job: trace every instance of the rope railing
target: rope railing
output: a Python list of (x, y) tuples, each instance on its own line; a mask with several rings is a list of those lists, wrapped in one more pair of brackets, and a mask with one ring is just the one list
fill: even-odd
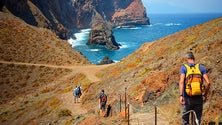
[[(182, 114), (177, 115), (169, 117), (171, 116), (167, 115), (170, 113), (168, 111), (166, 114), (166, 112), (161, 109), (161, 108), (157, 106), (157, 102), (158, 104), (157, 99), (156, 101), (150, 102), (151, 107), (148, 109), (144, 109), (138, 108), (132, 105), (133, 104), (128, 105), (131, 106), (127, 108), (130, 108), (134, 111), (143, 113), (153, 111), (155, 108), (155, 122), (157, 122), (156, 118), (157, 120), (156, 114), (157, 116), (157, 110), (165, 117), (161, 119), (165, 120), (168, 119), (168, 120), (171, 119), (176, 119), (181, 118), (185, 115), (190, 114), (188, 113), (193, 113), (195, 119), (192, 119), (192, 123), (194, 123), (195, 121), (196, 125), (199, 125), (199, 122), (196, 115), (195, 111), (193, 110), (188, 111)], [(167, 96), (172, 96), (172, 94), (170, 94), (167, 92), (166, 91)], [(128, 104), (129, 102), (131, 100), (128, 100)], [(156, 125), (156, 123), (154, 124)]]
[[(136, 113), (134, 112), (144, 113), (148, 113), (157, 109), (158, 113), (162, 114), (161, 115), (161, 119), (163, 120), (170, 121), (168, 120), (178, 119), (190, 113), (192, 113), (193, 114), (195, 119), (191, 119), (194, 121), (191, 121), (196, 123), (196, 125), (199, 125), (199, 122), (197, 118), (196, 114), (194, 110), (187, 111), (186, 113), (180, 114), (176, 114), (173, 116), (171, 115), (170, 117), (169, 114), (173, 112), (168, 111), (170, 110), (165, 110), (165, 111), (161, 109), (158, 105), (162, 104), (160, 99), (164, 98), (175, 97), (175, 92), (174, 94), (170, 93), (167, 91), (165, 91), (164, 95), (161, 95), (162, 97), (154, 101), (150, 101), (148, 104), (147, 102), (145, 107), (140, 108), (142, 107), (138, 106), (134, 106), (132, 102), (131, 101), (130, 95), (128, 95), (126, 91), (128, 89), (126, 88), (125, 87), (125, 92), (121, 91), (121, 92), (119, 91), (113, 95), (111, 96), (114, 97), (115, 97), (115, 101), (118, 102), (116, 106), (118, 107), (118, 104), (120, 108), (119, 110), (121, 113), (121, 108), (125, 108), (125, 118), (131, 114), (129, 113)], [(90, 106), (95, 108), (98, 106), (96, 105), (92, 106)], [(130, 109), (130, 110), (132, 112), (126, 111)], [(150, 106), (149, 109), (147, 106)], [(209, 100), (207, 101), (211, 101), (213, 100)], [(216, 88), (213, 89), (216, 90)], [(133, 119), (128, 119), (131, 120)], [(125, 106), (124, 104), (125, 102)], [(138, 122), (138, 119), (137, 120)]]
[[(170, 117), (169, 115), (168, 117), (168, 113), (164, 112), (162, 109), (155, 105), (148, 109), (144, 110), (143, 110), (136, 108), (131, 104), (130, 104), (128, 108), (133, 108), (131, 109), (135, 110), (139, 112), (144, 112), (142, 113), (147, 112), (149, 112), (155, 109), (156, 108), (159, 112), (160, 110), (160, 113), (164, 116), (165, 116), (166, 119), (162, 118), (163, 120), (170, 119), (176, 119), (181, 118), (185, 115), (190, 114), (188, 113), (193, 113), (194, 115), (195, 121), (193, 118), (192, 120), (194, 120), (194, 121), (191, 122), (195, 122), (196, 125), (199, 125), (199, 122), (197, 118), (196, 112), (194, 110), (190, 110), (186, 112), (181, 115), (181, 114), (174, 116)], [(157, 113), (155, 110), (155, 115), (157, 115)], [(154, 121), (157, 122), (157, 120)]]
[(195, 121), (196, 125), (199, 125), (198, 118), (197, 120), (196, 112), (194, 110), (190, 110), (186, 112), (181, 115), (181, 114), (175, 116), (169, 117), (168, 117), (168, 113), (166, 113), (157, 106), (156, 106), (158, 110), (159, 110), (161, 114), (165, 116), (165, 119), (167, 116), (167, 118), (172, 119), (176, 119), (181, 118), (185, 115), (190, 114), (188, 113), (193, 113), (195, 117)]
[(133, 110), (133, 111), (142, 112), (149, 112), (153, 110), (155, 108), (153, 107), (152, 107), (148, 109), (139, 109), (130, 104), (130, 105)]

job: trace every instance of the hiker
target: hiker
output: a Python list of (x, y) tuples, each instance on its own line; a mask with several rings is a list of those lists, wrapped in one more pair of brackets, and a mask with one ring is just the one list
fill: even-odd
[[(182, 105), (182, 113), (184, 114), (191, 110), (195, 111), (199, 125), (201, 121), (201, 119), (203, 108), (203, 102), (207, 100), (207, 96), (210, 88), (210, 81), (207, 74), (206, 68), (201, 64), (195, 63), (195, 58), (193, 53), (191, 52), (187, 52), (185, 56), (185, 64), (181, 66), (180, 71), (180, 77), (179, 86), (180, 98), (179, 100)], [(182, 116), (182, 125), (188, 125), (189, 123), (189, 113), (187, 114)], [(206, 84), (204, 85), (203, 80), (204, 79)]]
[(101, 90), (101, 94), (99, 96), (100, 112), (100, 115), (104, 117), (106, 117), (105, 109), (106, 109), (107, 96), (104, 92), (104, 90)]
[(82, 94), (81, 91), (81, 87), (79, 86), (75, 86), (77, 87), (73, 90), (74, 102), (74, 103), (78, 103), (78, 98), (80, 98)]

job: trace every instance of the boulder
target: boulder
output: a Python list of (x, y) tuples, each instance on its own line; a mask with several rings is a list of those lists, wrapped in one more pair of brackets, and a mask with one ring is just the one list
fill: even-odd
[(97, 64), (100, 65), (101, 65), (114, 63), (113, 59), (112, 61), (108, 56), (106, 56), (100, 61), (101, 62)]

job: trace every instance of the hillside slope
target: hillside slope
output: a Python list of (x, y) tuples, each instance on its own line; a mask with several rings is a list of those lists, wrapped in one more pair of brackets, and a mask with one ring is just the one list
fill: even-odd
[[(207, 69), (212, 85), (210, 90), (209, 101), (205, 103), (204, 108), (203, 121), (204, 125), (211, 121), (221, 121), (222, 115), (222, 106), (219, 100), (222, 100), (222, 87), (221, 83), (222, 79), (222, 61), (221, 63), (222, 55), (222, 17), (202, 24), (192, 27), (150, 43), (146, 43), (139, 48), (137, 51), (125, 58), (115, 65), (99, 73), (98, 76), (102, 77), (103, 81), (99, 84), (90, 87), (87, 94), (91, 96), (86, 96), (84, 104), (88, 107), (94, 105), (99, 91), (97, 88), (103, 88), (109, 96), (109, 101), (108, 103), (112, 105), (116, 114), (119, 114), (119, 97), (120, 95), (124, 96), (125, 87), (129, 96), (130, 102), (133, 106), (146, 110), (150, 109), (153, 103), (157, 104), (159, 108), (166, 112), (165, 117), (172, 124), (178, 125), (180, 121), (179, 116), (181, 112), (180, 105), (178, 101), (178, 96), (179, 68), (184, 62), (184, 54), (188, 51), (193, 51), (196, 56), (196, 61), (205, 65)], [(98, 90), (95, 95), (89, 94), (96, 90)], [(178, 116), (176, 120), (173, 116)], [(137, 112), (136, 110), (132, 112)]]
[(25, 22), (18, 18), (12, 15), (5, 13), (0, 12), (0, 27), (1, 25), (0, 32), (0, 45), (1, 43), (0, 50), (0, 60), (18, 62), (38, 63), (47, 64), (62, 65), (85, 64), (89, 64), (89, 62), (80, 52), (73, 50), (71, 46), (67, 41), (59, 39), (52, 31), (43, 28), (39, 28), (26, 24)]
[[(71, 97), (69, 93), (77, 85), (87, 86), (93, 80), (97, 81), (99, 79), (93, 75), (94, 73), (87, 75), (86, 71), (93, 69), (88, 66), (84, 67), (83, 65), (89, 65), (89, 61), (79, 52), (72, 49), (71, 45), (67, 41), (59, 39), (52, 31), (42, 28), (30, 26), (20, 19), (12, 15), (0, 12), (0, 91), (0, 124), (5, 125), (12, 124), (10, 125), (35, 124), (47, 124), (51, 122), (57, 122), (62, 124), (70, 119), (68, 118), (64, 119), (63, 117), (72, 115), (74, 109), (65, 105), (62, 98)], [(72, 97), (68, 103), (72, 104)], [(76, 67), (71, 67), (74, 65), (79, 65)], [(94, 71), (101, 68), (96, 68)]]

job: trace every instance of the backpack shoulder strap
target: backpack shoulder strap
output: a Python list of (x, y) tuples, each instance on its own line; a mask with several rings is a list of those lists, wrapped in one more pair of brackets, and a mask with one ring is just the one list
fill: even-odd
[(200, 66), (201, 65), (197, 63), (197, 64), (194, 65), (196, 66), (189, 66), (188, 64), (184, 64), (185, 67), (187, 71), (186, 73), (186, 77), (187, 77), (191, 74), (201, 75)]
[(188, 75), (189, 70), (190, 72), (191, 67), (187, 64), (183, 64), (183, 65), (186, 69), (186, 78)]

